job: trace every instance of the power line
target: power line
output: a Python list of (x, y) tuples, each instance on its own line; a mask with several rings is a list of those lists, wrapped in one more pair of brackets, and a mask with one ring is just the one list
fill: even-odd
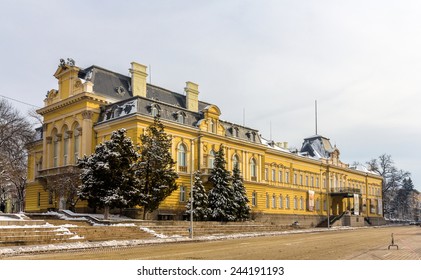
[(0, 95), (0, 96), (6, 99), (8, 99), (19, 103), (24, 104), (28, 106), (34, 107), (39, 109), (43, 107), (41, 107), (31, 104), (27, 103), (23, 101), (20, 101), (20, 100), (5, 96), (1, 94)]

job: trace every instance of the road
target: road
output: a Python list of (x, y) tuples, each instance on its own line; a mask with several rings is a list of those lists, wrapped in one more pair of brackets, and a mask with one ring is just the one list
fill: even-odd
[[(396, 227), (362, 228), (358, 229), (296, 234), (210, 241), (173, 243), (140, 246), (125, 248), (109, 248), (80, 251), (66, 251), (51, 253), (45, 253), (7, 257), (1, 259), (30, 260), (384, 260), (421, 260), (421, 227), (413, 226), (401, 226)], [(394, 247), (388, 250), (393, 232), (395, 242), (399, 248)]]

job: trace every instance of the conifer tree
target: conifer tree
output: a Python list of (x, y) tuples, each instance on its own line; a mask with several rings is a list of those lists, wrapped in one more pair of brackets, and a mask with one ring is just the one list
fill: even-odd
[(161, 202), (175, 190), (177, 189), (176, 180), (178, 176), (174, 169), (175, 162), (172, 158), (170, 150), (171, 148), (171, 138), (165, 133), (163, 125), (158, 117), (155, 116), (154, 123), (149, 126), (145, 134), (140, 136), (141, 140), (140, 155), (140, 159), (136, 166), (137, 187), (139, 191), (136, 204), (142, 206), (144, 211), (142, 219), (146, 219), (146, 213), (156, 210)]
[(245, 190), (243, 179), (241, 175), (240, 170), (237, 165), (235, 165), (233, 171), (232, 181), (233, 195), (233, 201), (236, 208), (235, 215), (236, 213), (236, 220), (243, 221), (249, 219), (251, 210), (249, 204), (248, 205), (249, 200), (246, 193), (246, 188)]
[(226, 163), (224, 156), (223, 146), (221, 145), (219, 150), (215, 156), (214, 167), (209, 178), (212, 188), (209, 193), (209, 206), (211, 210), (211, 219), (218, 221), (233, 221), (236, 219), (235, 212), (235, 207), (233, 204), (233, 191), (230, 185), (231, 178), (229, 172), (225, 169)]
[[(204, 221), (208, 219), (210, 215), (210, 210), (208, 206), (208, 195), (207, 195), (201, 179), (201, 173), (199, 170), (194, 173), (193, 196), (193, 216), (196, 221)], [(186, 213), (190, 215), (191, 211), (191, 197), (186, 206), (187, 210)]]
[(108, 219), (109, 209), (115, 207), (130, 207), (134, 205), (133, 198), (138, 195), (138, 191), (134, 183), (134, 174), (133, 165), (137, 160), (139, 156), (131, 139), (126, 137), (126, 129), (121, 129), (112, 133), (111, 139), (97, 145), (93, 154), (89, 156), (85, 156), (78, 161), (78, 167), (82, 169), (81, 178), (81, 185), (78, 194), (82, 199), (88, 200), (89, 205), (104, 207), (104, 219)]

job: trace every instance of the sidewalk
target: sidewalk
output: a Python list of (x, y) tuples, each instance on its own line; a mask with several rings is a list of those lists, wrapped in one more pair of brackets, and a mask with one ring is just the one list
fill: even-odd
[(400, 234), (394, 236), (394, 244), (399, 247), (392, 246), (388, 249), (389, 244), (366, 252), (352, 257), (349, 259), (360, 260), (421, 260), (421, 228), (418, 227), (420, 232), (414, 235), (406, 234)]

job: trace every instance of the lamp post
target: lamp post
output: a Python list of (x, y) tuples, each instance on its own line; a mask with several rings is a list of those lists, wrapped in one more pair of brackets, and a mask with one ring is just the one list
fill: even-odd
[(190, 167), (191, 183), (190, 192), (190, 217), (190, 227), (189, 234), (191, 239), (193, 239), (194, 234), (193, 233), (193, 214), (194, 206), (193, 187), (193, 178), (194, 162), (194, 158), (193, 154), (194, 148), (194, 141), (199, 139), (203, 136), (201, 135), (197, 136), (199, 137), (193, 138), (191, 140), (191, 148)]

